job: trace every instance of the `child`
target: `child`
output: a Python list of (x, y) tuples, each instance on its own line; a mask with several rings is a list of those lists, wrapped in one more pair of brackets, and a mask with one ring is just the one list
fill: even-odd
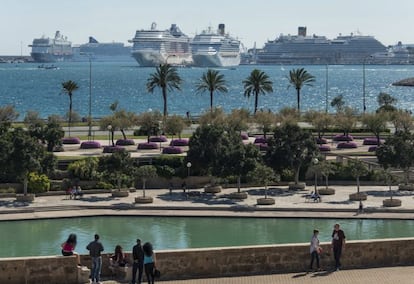
[(310, 246), (310, 252), (311, 256), (310, 269), (311, 271), (313, 268), (313, 263), (316, 258), (317, 271), (318, 270), (319, 271), (320, 270), (319, 255), (321, 253), (321, 249), (319, 245), (320, 243), (318, 237), (319, 232), (316, 228), (313, 232), (313, 235), (311, 239)]

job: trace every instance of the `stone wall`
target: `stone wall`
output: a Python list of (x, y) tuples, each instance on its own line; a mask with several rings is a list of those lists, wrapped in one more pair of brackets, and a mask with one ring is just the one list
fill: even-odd
[[(156, 251), (157, 267), (161, 270), (161, 280), (199, 278), (244, 275), (294, 272), (303, 272), (308, 268), (310, 257), (308, 244), (286, 244), (282, 245), (274, 245), (197, 249)], [(73, 284), (77, 283), (75, 258), (71, 257), (51, 256), (49, 257), (12, 258), (0, 258), (0, 283), (60, 283)], [(414, 265), (414, 238), (397, 239), (353, 241), (347, 243), (343, 253), (342, 261), (343, 269), (409, 265)], [(325, 269), (331, 269), (333, 264), (333, 257), (330, 253), (330, 246), (327, 242), (322, 244), (324, 252), (321, 257), (321, 266)], [(103, 259), (103, 265), (102, 276), (110, 276), (109, 263), (110, 254), (104, 254)], [(82, 264), (90, 267), (90, 257), (84, 254), (81, 258)]]

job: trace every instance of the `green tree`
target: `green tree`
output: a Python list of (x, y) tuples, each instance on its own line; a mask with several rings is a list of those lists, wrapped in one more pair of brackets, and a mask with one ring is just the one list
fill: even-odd
[(311, 111), (306, 112), (304, 117), (308, 122), (312, 124), (318, 134), (318, 138), (322, 138), (325, 132), (333, 122), (332, 116), (324, 112), (319, 112), (311, 110)]
[(267, 133), (271, 131), (273, 126), (275, 122), (275, 116), (273, 113), (269, 112), (258, 112), (254, 115), (253, 120), (254, 122), (261, 131), (262, 132), (265, 139), (266, 139), (266, 137)]
[(156, 167), (152, 165), (143, 165), (145, 166), (140, 166), (136, 171), (136, 177), (140, 180), (142, 181), (143, 187), (143, 197), (145, 197), (146, 182), (148, 179), (155, 178), (158, 176)]
[(373, 113), (371, 114), (367, 113), (362, 116), (362, 122), (364, 126), (372, 132), (375, 136), (377, 140), (377, 144), (379, 147), (380, 143), (380, 135), (381, 133), (386, 131), (387, 129), (387, 125), (388, 116), (386, 113), (382, 112), (377, 112), (379, 113)]
[(391, 167), (399, 168), (404, 171), (404, 180), (405, 184), (409, 184), (409, 177), (410, 169), (414, 162), (414, 135), (407, 131), (401, 131), (394, 134), (394, 135), (387, 138), (384, 143), (377, 148), (376, 153), (378, 160), (379, 164), (383, 166), (385, 170)]
[(121, 189), (122, 185), (129, 186), (133, 179), (134, 171), (135, 169), (131, 158), (129, 153), (125, 151), (119, 151), (107, 156), (100, 157), (98, 164), (98, 170), (107, 181), (114, 185), (117, 184), (118, 189)]
[(226, 116), (222, 109), (215, 107), (212, 112), (208, 111), (204, 112), (200, 117), (199, 119), (199, 123), (201, 126), (206, 125), (212, 125), (210, 124), (221, 125), (221, 126), (225, 125), (226, 117)]
[(379, 105), (379, 107), (377, 110), (377, 112), (393, 112), (397, 110), (395, 106), (393, 104), (397, 103), (397, 99), (393, 97), (389, 94), (382, 92), (381, 91), (377, 98), (377, 101)]
[(15, 111), (14, 107), (10, 105), (5, 105), (7, 106), (0, 107), (0, 134), (8, 131), (14, 121), (18, 118), (19, 114)]
[(230, 114), (226, 116), (225, 121), (226, 128), (230, 131), (230, 130), (235, 131), (237, 131), (240, 135), (242, 131), (244, 131), (248, 130), (249, 126), (248, 124), (250, 116), (249, 111), (245, 109), (233, 109), (231, 113)]
[(319, 151), (317, 146), (310, 132), (303, 129), (296, 125), (287, 124), (275, 129), (273, 137), (268, 140), (268, 150), (265, 157), (266, 161), (275, 171), (280, 172), (286, 168), (288, 168), (294, 172), (295, 184), (299, 184), (299, 174), (302, 166), (307, 165), (311, 162), (312, 158), (318, 155)]
[(289, 76), (286, 78), (288, 79), (290, 84), (289, 86), (291, 86), (295, 88), (297, 93), (297, 108), (299, 115), (300, 113), (300, 95), (301, 89), (305, 86), (312, 86), (312, 83), (315, 82), (315, 77), (306, 71), (303, 67), (299, 69), (293, 69), (289, 72)]
[(70, 130), (72, 119), (72, 98), (73, 92), (77, 90), (79, 88), (78, 85), (74, 81), (70, 80), (62, 83), (62, 91), (68, 95), (69, 97), (69, 117), (68, 121), (69, 137), (70, 135)]
[(343, 95), (338, 95), (332, 100), (330, 105), (335, 108), (337, 113), (344, 111), (345, 103), (343, 99)]
[(167, 91), (173, 91), (174, 89), (181, 90), (181, 86), (182, 80), (177, 71), (177, 69), (169, 64), (162, 64), (156, 68), (156, 72), (150, 75), (147, 81), (147, 92), (153, 93), (154, 89), (157, 87), (161, 89), (162, 93), (164, 106), (163, 107), (163, 113), (164, 119), (166, 118), (168, 113), (167, 110)]
[(368, 169), (367, 165), (363, 162), (357, 159), (355, 160), (350, 160), (349, 163), (350, 172), (353, 177), (356, 178), (357, 186), (357, 192), (359, 195), (360, 191), (360, 177), (368, 174)]
[(247, 96), (248, 98), (253, 94), (255, 97), (254, 114), (256, 114), (258, 105), (258, 98), (260, 94), (264, 94), (273, 92), (273, 83), (265, 72), (257, 69), (254, 69), (248, 77), (242, 82), (244, 86), (244, 96)]
[(274, 182), (276, 182), (280, 180), (279, 176), (278, 176), (274, 173), (273, 169), (267, 166), (260, 164), (258, 164), (252, 172), (251, 170), (248, 174), (248, 178), (249, 180), (264, 186), (265, 188), (265, 197), (267, 200), (268, 188), (268, 184)]
[(32, 111), (28, 111), (25, 116), (23, 121), (28, 131), (31, 136), (36, 138), (44, 144), (45, 143), (44, 132), (45, 124), (44, 120), (40, 117), (38, 112)]
[(181, 134), (184, 129), (186, 125), (184, 120), (181, 116), (175, 115), (167, 117), (167, 118), (165, 122), (165, 126), (164, 129), (165, 133), (172, 135), (173, 139), (174, 137), (174, 135), (178, 135), (180, 139), (181, 138)]
[(401, 131), (405, 132), (410, 131), (413, 129), (413, 122), (412, 117), (410, 113), (404, 110), (398, 110), (391, 113), (391, 120), (394, 126), (395, 130), (395, 132), (399, 132)]
[(50, 116), (44, 128), (43, 137), (43, 138), (47, 145), (47, 150), (48, 152), (52, 152), (57, 146), (61, 146), (62, 144), (62, 138), (64, 137), (64, 133), (63, 129), (58, 120), (52, 116)]
[(196, 85), (196, 92), (201, 93), (208, 91), (210, 94), (210, 112), (214, 111), (213, 110), (213, 100), (214, 92), (218, 92), (227, 93), (228, 91), (226, 84), (226, 82), (223, 74), (220, 74), (220, 72), (216, 70), (208, 69), (207, 72), (203, 73), (203, 74), (199, 81)]
[(68, 171), (71, 178), (73, 178), (81, 180), (95, 180), (99, 178), (98, 169), (98, 163), (99, 161), (97, 157), (89, 157), (87, 158), (75, 161), (69, 164), (67, 171)]
[(356, 121), (355, 111), (351, 108), (350, 107), (346, 107), (341, 111), (335, 114), (335, 123), (338, 128), (342, 130), (344, 135), (347, 137), (354, 127), (355, 127)]
[(285, 108), (280, 109), (278, 113), (276, 115), (276, 122), (280, 124), (280, 125), (289, 124), (296, 124), (299, 122), (300, 116), (300, 112), (299, 114), (296, 108), (287, 107), (283, 107)]
[(138, 117), (138, 125), (140, 126), (140, 130), (147, 135), (147, 141), (148, 143), (151, 135), (155, 135), (159, 132), (160, 126), (160, 121), (162, 117), (161, 113), (157, 111), (153, 111), (151, 112), (147, 112), (141, 113)]

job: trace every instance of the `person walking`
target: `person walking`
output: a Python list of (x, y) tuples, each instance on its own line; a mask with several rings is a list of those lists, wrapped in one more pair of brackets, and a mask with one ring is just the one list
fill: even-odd
[(102, 261), (101, 252), (105, 250), (102, 244), (99, 240), (100, 238), (98, 234), (94, 234), (94, 240), (89, 243), (86, 248), (89, 252), (92, 262), (91, 277), (92, 283), (100, 283), (100, 277), (102, 265)]
[(340, 225), (335, 223), (334, 228), (334, 229), (332, 233), (332, 248), (335, 261), (335, 268), (337, 272), (341, 268), (341, 264), (340, 260), (342, 252), (345, 246), (345, 241), (346, 237), (343, 231), (343, 230), (340, 229)]
[[(143, 249), (141, 245), (141, 241), (142, 240), (138, 239), (136, 240), (136, 244), (137, 245), (133, 246), (132, 252), (133, 256), (133, 262), (132, 279), (131, 284), (137, 284), (135, 283), (141, 284), (142, 280), (143, 273), (144, 267), (144, 253)], [(136, 276), (138, 270), (138, 278), (136, 282)]]
[(152, 244), (150, 242), (146, 242), (143, 246), (144, 258), (144, 267), (146, 276), (148, 283), (149, 284), (154, 284), (155, 277), (154, 273), (156, 261), (155, 255)]
[(319, 254), (321, 250), (320, 245), (319, 247), (320, 243), (318, 237), (319, 232), (317, 229), (313, 230), (313, 235), (310, 242), (310, 254), (311, 256), (310, 269), (312, 272), (314, 260), (316, 259), (316, 264), (318, 272), (320, 269), (320, 261)]

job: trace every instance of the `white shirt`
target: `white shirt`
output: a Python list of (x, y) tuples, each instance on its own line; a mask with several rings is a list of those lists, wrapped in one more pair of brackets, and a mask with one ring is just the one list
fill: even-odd
[(317, 236), (318, 235), (313, 235), (310, 243), (310, 253), (311, 253), (315, 251), (317, 251), (317, 250), (319, 246), (319, 240)]

